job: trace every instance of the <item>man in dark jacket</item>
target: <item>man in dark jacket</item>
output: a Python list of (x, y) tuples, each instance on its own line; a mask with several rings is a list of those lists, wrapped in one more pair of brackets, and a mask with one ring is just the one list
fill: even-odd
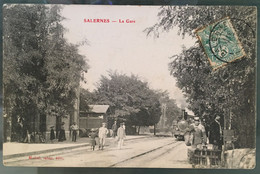
[(214, 145), (218, 147), (218, 149), (220, 149), (221, 151), (223, 142), (222, 135), (222, 130), (220, 122), (220, 116), (216, 116), (215, 120), (214, 121), (210, 126), (209, 137), (209, 143)]
[(117, 121), (114, 121), (114, 125), (113, 123), (112, 128), (113, 134), (111, 135), (115, 138), (117, 135)]

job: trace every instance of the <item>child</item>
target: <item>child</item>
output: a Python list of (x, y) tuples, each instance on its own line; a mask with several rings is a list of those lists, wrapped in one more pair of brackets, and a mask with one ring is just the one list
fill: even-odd
[(96, 130), (92, 128), (90, 133), (89, 134), (90, 139), (91, 149), (92, 150), (94, 151), (96, 143), (95, 137), (96, 139), (97, 135), (95, 131)]

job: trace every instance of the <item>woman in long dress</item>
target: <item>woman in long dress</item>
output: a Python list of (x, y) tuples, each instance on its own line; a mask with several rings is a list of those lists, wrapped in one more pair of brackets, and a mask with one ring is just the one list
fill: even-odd
[(59, 137), (58, 141), (61, 142), (66, 140), (65, 134), (65, 130), (64, 125), (65, 124), (61, 125), (60, 134), (59, 132)]
[(55, 138), (54, 126), (51, 126), (50, 137), (51, 142), (53, 142), (53, 141)]

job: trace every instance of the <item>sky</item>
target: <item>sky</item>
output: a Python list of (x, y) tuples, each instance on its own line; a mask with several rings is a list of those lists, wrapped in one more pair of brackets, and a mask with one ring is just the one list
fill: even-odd
[[(176, 79), (170, 75), (167, 64), (171, 61), (170, 57), (181, 53), (183, 45), (188, 48), (195, 44), (195, 40), (187, 36), (183, 39), (182, 37), (177, 35), (177, 27), (169, 32), (161, 33), (159, 39), (152, 36), (147, 36), (144, 30), (153, 25), (158, 21), (157, 12), (158, 14), (160, 6), (99, 6), (77, 5), (68, 5), (63, 7), (62, 15), (67, 19), (62, 23), (67, 30), (65, 37), (69, 42), (77, 44), (87, 39), (87, 44), (80, 46), (80, 54), (85, 55), (90, 68), (85, 75), (86, 84), (82, 84), (83, 87), (92, 91), (96, 89), (96, 85), (102, 75), (107, 75), (109, 70), (117, 71), (117, 72), (129, 75), (134, 74), (139, 76), (141, 80), (148, 82), (150, 88), (157, 90), (159, 89), (168, 91), (172, 99), (175, 99), (179, 107), (184, 107), (187, 105), (180, 89), (176, 87)], [(109, 19), (110, 23), (96, 23), (84, 22), (84, 19)], [(134, 21), (136, 23), (126, 23), (127, 19)], [(124, 20), (124, 23), (119, 23), (119, 20)]]

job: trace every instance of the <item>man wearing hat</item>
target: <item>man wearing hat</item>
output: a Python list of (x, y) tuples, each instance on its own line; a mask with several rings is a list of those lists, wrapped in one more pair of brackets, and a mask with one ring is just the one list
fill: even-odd
[(73, 122), (73, 125), (71, 126), (72, 134), (72, 141), (76, 142), (77, 135), (77, 131), (79, 130), (78, 124), (77, 126), (76, 122)]
[(209, 136), (209, 143), (214, 145), (218, 147), (218, 149), (222, 149), (223, 140), (222, 139), (222, 130), (220, 122), (220, 116), (216, 116), (214, 122), (210, 125)]
[(191, 145), (191, 148), (188, 149), (188, 159), (190, 163), (191, 163), (194, 158), (195, 149), (199, 148), (200, 149), (201, 149), (203, 144), (206, 144), (206, 135), (205, 128), (204, 130), (200, 124), (200, 120), (199, 117), (194, 117), (194, 124), (193, 122), (190, 126)]
[(115, 119), (113, 126), (112, 124), (112, 128), (113, 134), (111, 135), (115, 138), (117, 134), (117, 121)]
[(106, 137), (109, 132), (107, 128), (106, 127), (106, 123), (102, 123), (102, 127), (99, 128), (99, 135), (98, 133), (99, 141), (99, 149), (103, 149), (102, 150), (104, 149), (105, 141)]
[(199, 117), (195, 117), (194, 119), (194, 123), (193, 136), (192, 146), (196, 148), (197, 147), (201, 145), (206, 143), (206, 134), (204, 126), (203, 127), (200, 123), (200, 121)]
[(92, 128), (90, 133), (89, 134), (90, 139), (91, 149), (92, 150), (94, 151), (95, 149), (96, 142), (95, 137), (96, 139), (97, 135), (94, 128)]
[(123, 145), (124, 140), (126, 136), (125, 129), (123, 127), (124, 123), (120, 123), (120, 126), (117, 131), (118, 141), (118, 149), (122, 149), (121, 148)]

